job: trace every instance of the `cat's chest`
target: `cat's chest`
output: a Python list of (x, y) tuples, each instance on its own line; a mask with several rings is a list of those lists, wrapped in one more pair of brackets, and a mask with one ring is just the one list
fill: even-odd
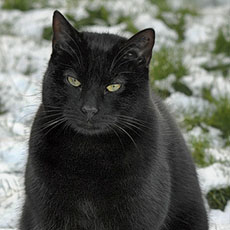
[(113, 143), (95, 143), (84, 141), (78, 140), (74, 141), (64, 140), (53, 143), (45, 143), (43, 147), (39, 149), (40, 153), (37, 160), (41, 163), (46, 170), (57, 174), (57, 176), (61, 176), (65, 175), (69, 178), (82, 177), (95, 178), (94, 181), (101, 176), (107, 177), (111, 174), (118, 173), (117, 171), (121, 171), (125, 166), (127, 160), (127, 156), (131, 155), (129, 150), (124, 151), (124, 149), (118, 146)]

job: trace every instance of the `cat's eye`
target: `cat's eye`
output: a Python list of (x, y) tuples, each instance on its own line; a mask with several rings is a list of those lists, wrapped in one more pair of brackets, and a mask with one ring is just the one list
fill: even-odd
[(75, 87), (79, 87), (81, 84), (77, 79), (69, 76), (68, 75), (67, 79), (69, 83)]
[(110, 92), (114, 92), (120, 89), (121, 85), (122, 84), (112, 84), (110, 85), (109, 85), (105, 88)]

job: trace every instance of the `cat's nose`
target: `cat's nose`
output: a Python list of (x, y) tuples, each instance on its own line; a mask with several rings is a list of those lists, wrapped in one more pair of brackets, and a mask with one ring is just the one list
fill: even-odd
[(87, 105), (84, 105), (81, 109), (82, 112), (87, 116), (87, 120), (90, 120), (98, 111), (98, 109), (96, 107)]

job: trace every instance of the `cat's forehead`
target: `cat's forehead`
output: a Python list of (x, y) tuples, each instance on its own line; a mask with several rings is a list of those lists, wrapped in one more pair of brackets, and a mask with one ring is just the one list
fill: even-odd
[(114, 58), (116, 55), (119, 48), (127, 39), (116, 35), (106, 33), (102, 34), (97, 33), (83, 32), (83, 38), (86, 43), (87, 49), (84, 57), (83, 57), (86, 68), (84, 70), (84, 80), (87, 80), (91, 82), (106, 83), (114, 79), (115, 75), (110, 73), (110, 68)]
[(115, 47), (113, 46), (118, 46), (118, 47), (126, 41), (128, 39), (119, 36), (117, 35), (106, 33), (98, 34), (100, 33), (83, 32), (83, 39), (87, 42), (87, 46), (93, 51), (95, 50), (103, 52), (107, 52), (113, 49)]

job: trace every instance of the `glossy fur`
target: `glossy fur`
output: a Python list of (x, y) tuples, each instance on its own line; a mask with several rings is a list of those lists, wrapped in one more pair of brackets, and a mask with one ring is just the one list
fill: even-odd
[[(128, 40), (118, 35), (76, 32), (59, 12), (55, 12), (53, 24), (54, 35), (53, 40), (53, 51), (43, 82), (42, 102), (34, 120), (29, 143), (29, 153), (25, 176), (25, 185), (26, 195), (19, 230), (208, 230), (207, 219), (194, 165), (189, 151), (179, 130), (165, 107), (159, 98), (150, 91), (148, 76), (148, 67), (154, 43), (154, 30), (148, 29), (140, 32)], [(113, 83), (120, 83), (122, 88), (113, 93), (106, 91), (106, 86)], [(67, 82), (67, 75), (77, 78), (81, 83), (81, 87), (74, 87)]]

